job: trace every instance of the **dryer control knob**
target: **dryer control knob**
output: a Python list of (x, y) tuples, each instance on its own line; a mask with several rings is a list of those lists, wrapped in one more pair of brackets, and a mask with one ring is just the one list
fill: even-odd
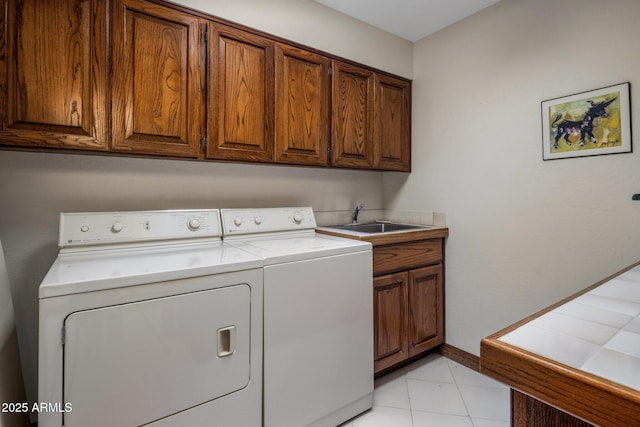
[(122, 223), (118, 222), (115, 222), (111, 227), (111, 232), (114, 233), (119, 233), (123, 228)]
[(303, 217), (300, 213), (296, 212), (293, 216), (293, 220), (296, 224), (300, 224), (302, 222), (303, 218)]
[(188, 223), (188, 227), (191, 231), (195, 231), (199, 229), (201, 225), (200, 221), (196, 218), (191, 218)]
[(243, 219), (240, 217), (235, 217), (233, 221), (234, 223), (234, 225), (239, 226), (243, 223)]
[(256, 216), (254, 219), (254, 221), (256, 225), (260, 225), (262, 222), (262, 218), (260, 216)]

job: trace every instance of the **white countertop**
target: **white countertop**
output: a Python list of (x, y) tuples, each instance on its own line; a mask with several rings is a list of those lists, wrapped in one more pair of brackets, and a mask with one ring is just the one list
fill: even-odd
[(503, 342), (625, 386), (640, 392), (640, 267), (635, 267), (580, 296), (498, 338)]

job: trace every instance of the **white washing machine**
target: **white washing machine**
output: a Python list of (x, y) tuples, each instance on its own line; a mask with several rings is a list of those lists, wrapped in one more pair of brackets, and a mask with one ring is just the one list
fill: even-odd
[(210, 426), (254, 427), (262, 425), (262, 260), (236, 248), (224, 245), (221, 240), (220, 214), (218, 210), (191, 210), (187, 211), (163, 211), (61, 214), (59, 244), (62, 249), (39, 289), (40, 307), (38, 400), (42, 407), (39, 416), (39, 427), (120, 427), (149, 426), (157, 427)]
[(372, 251), (369, 243), (323, 235), (314, 233), (316, 225), (312, 208), (236, 209), (222, 209), (223, 240), (264, 259), (264, 386), (263, 407), (264, 427), (333, 427), (371, 408), (373, 388), (373, 338)]

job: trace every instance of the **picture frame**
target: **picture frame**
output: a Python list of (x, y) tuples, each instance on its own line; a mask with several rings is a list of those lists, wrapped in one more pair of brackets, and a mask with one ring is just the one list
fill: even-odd
[(541, 102), (543, 138), (543, 160), (547, 160), (621, 153), (630, 153), (632, 150), (630, 98), (630, 83), (626, 82), (615, 85), (543, 101)]

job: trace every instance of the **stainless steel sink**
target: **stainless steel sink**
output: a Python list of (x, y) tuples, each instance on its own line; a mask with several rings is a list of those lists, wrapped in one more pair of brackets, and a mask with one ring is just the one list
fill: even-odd
[(382, 222), (373, 222), (375, 223), (352, 224), (340, 225), (328, 227), (331, 228), (362, 233), (366, 233), (370, 234), (390, 232), (426, 229), (432, 228), (429, 226), (413, 225), (396, 223)]

